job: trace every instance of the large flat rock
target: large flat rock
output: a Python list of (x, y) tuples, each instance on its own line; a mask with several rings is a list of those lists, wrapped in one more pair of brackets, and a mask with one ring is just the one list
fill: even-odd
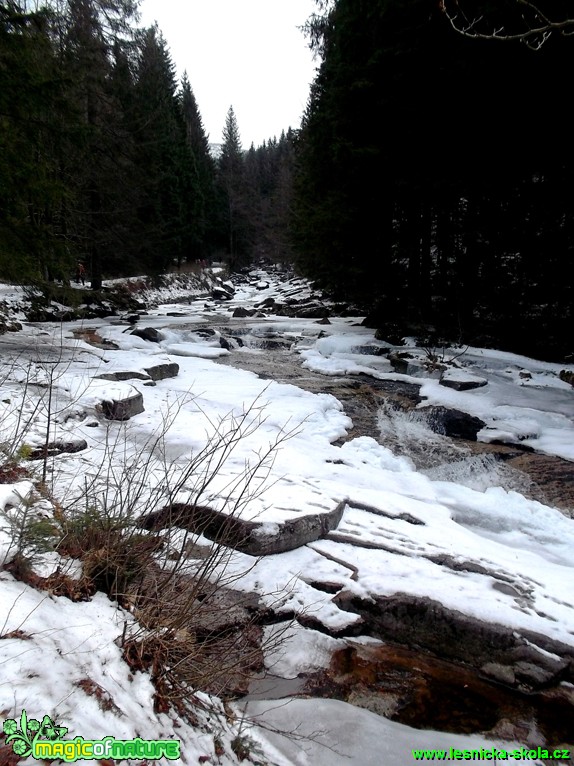
[(319, 539), (338, 526), (344, 512), (346, 501), (341, 501), (331, 512), (311, 514), (281, 522), (259, 522), (232, 517), (208, 507), (182, 504), (175, 504), (148, 515), (140, 520), (140, 526), (150, 530), (155, 530), (174, 525), (186, 528), (197, 534), (201, 534), (209, 539), (253, 556), (271, 555), (292, 550)]

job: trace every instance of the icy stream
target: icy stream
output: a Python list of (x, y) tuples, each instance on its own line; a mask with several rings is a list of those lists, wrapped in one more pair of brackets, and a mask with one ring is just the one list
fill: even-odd
[[(446, 437), (432, 430), (424, 413), (413, 408), (418, 398), (413, 392), (412, 384), (386, 382), (364, 375), (327, 376), (304, 368), (296, 346), (304, 339), (297, 326), (277, 328), (262, 327), (261, 323), (251, 324), (243, 320), (239, 326), (213, 324), (213, 329), (232, 340), (238, 340), (242, 345), (231, 349), (230, 355), (218, 359), (218, 363), (254, 372), (261, 378), (294, 385), (314, 393), (330, 393), (340, 400), (354, 424), (347, 437), (370, 436), (395, 453), (412, 461), (413, 467), (435, 481), (453, 482), (478, 491), (497, 486), (543, 501), (550, 500), (567, 509), (574, 509), (574, 488), (570, 482), (562, 483), (557, 492), (553, 488), (545, 487), (548, 462), (553, 463), (558, 470), (572, 471), (571, 464), (556, 458), (544, 460), (526, 453), (520, 456), (521, 468), (513, 467), (504, 448)], [(542, 470), (537, 466), (544, 462)]]
[[(290, 678), (283, 678), (268, 674), (252, 682), (247, 700), (276, 700), (294, 696), (315, 696), (342, 699), (401, 723), (424, 729), (436, 729), (457, 734), (490, 730), (490, 735), (530, 741), (568, 740), (572, 706), (568, 694), (535, 694), (526, 696), (499, 688), (460, 664), (446, 662), (408, 647), (356, 645), (351, 640), (346, 648), (336, 652), (327, 670)], [(546, 465), (554, 463), (557, 470), (571, 471), (571, 464), (556, 458), (545, 458), (543, 470), (538, 469), (539, 455), (521, 454), (522, 470), (508, 463), (516, 458), (509, 448), (451, 438), (434, 432), (425, 413), (415, 409), (418, 397), (412, 384), (378, 380), (366, 375), (324, 375), (303, 367), (297, 348), (309, 342), (295, 327), (268, 328), (244, 322), (239, 326), (214, 324), (213, 329), (231, 341), (230, 355), (220, 358), (217, 363), (252, 371), (262, 378), (295, 385), (313, 393), (330, 393), (340, 400), (354, 424), (344, 441), (361, 436), (373, 437), (383, 446), (411, 462), (413, 468), (435, 482), (448, 482), (483, 493), (492, 486), (545, 501), (553, 488), (544, 485)], [(566, 481), (553, 496), (567, 506), (574, 506), (571, 482)]]
[[(274, 692), (260, 687), (260, 697), (294, 695), (305, 683), (305, 693), (348, 700), (352, 706), (330, 700), (300, 700), (287, 708), (290, 727), (303, 720), (337, 738), (341, 720), (359, 722), (360, 705), (382, 715), (363, 718), (373, 734), (366, 745), (345, 731), (342, 752), (352, 747), (353, 764), (380, 763), (380, 739), (395, 753), (382, 759), (391, 766), (410, 762), (412, 742), (455, 744), (457, 732), (475, 732), (533, 746), (572, 741), (568, 725), (574, 700), (574, 593), (572, 520), (556, 509), (574, 507), (574, 412), (572, 387), (560, 378), (561, 367), (491, 350), (469, 349), (455, 373), (484, 379), (475, 391), (451, 390), (421, 367), (411, 340), (404, 374), (391, 367), (389, 345), (362, 326), (360, 317), (326, 316), (309, 306), (311, 289), (299, 279), (272, 279), (255, 270), (226, 298), (188, 296), (188, 304), (163, 304), (137, 318), (91, 320), (87, 323), (27, 325), (20, 333), (0, 338), (2, 363), (9, 367), (2, 386), (3, 427), (17, 426), (21, 411), (31, 414), (27, 444), (44, 444), (46, 435), (44, 399), (48, 345), (60, 350), (67, 365), (55, 382), (59, 410), (52, 432), (81, 449), (54, 457), (52, 483), (70, 498), (101, 459), (110, 433), (121, 447), (109, 474), (121, 476), (124, 447), (136, 466), (175, 404), (175, 413), (161, 447), (173, 470), (185, 470), (191, 455), (201, 453), (212, 430), (260, 402), (262, 417), (218, 471), (203, 499), (208, 506), (225, 513), (232, 486), (250, 460), (296, 425), (274, 456), (265, 493), (250, 495), (244, 520), (256, 520), (263, 533), (282, 540), (297, 522), (337, 513), (336, 527), (319, 527), (316, 537), (266, 556), (231, 549), (226, 571), (240, 590), (273, 615), (264, 633), (277, 629), (277, 621), (294, 620), (293, 633), (276, 654), (264, 653), (267, 673), (280, 679)], [(482, 420), (479, 442), (448, 438), (433, 431), (420, 408), (427, 405), (455, 410)], [(29, 706), (37, 695), (29, 663), (7, 678), (6, 693)], [(102, 401), (133, 402), (128, 422), (106, 420)], [(307, 758), (287, 755), (287, 763), (335, 763), (331, 752), (318, 750)], [(81, 708), (74, 698), (53, 712), (68, 725)], [(33, 638), (44, 657), (57, 657), (39, 634)], [(19, 502), (10, 485), (4, 491), (4, 506)], [(21, 408), (26, 373), (35, 384)], [(33, 614), (44, 625), (49, 604)], [(58, 698), (66, 701), (74, 691), (67, 685)], [(73, 660), (80, 665), (88, 658), (81, 650)], [(68, 622), (83, 624), (87, 611)], [(78, 333), (92, 332), (89, 346)], [(14, 613), (10, 629), (22, 628)], [(194, 498), (186, 486), (182, 503)], [(88, 635), (98, 631), (90, 616)], [(301, 318), (290, 313), (292, 300)]]

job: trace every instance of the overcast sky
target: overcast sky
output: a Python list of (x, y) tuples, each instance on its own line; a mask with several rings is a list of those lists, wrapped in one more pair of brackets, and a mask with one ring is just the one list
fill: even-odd
[(227, 110), (233, 104), (244, 148), (248, 149), (252, 141), (256, 145), (290, 127), (298, 128), (316, 66), (303, 33), (298, 29), (316, 9), (315, 0), (141, 0), (142, 26), (149, 26), (156, 20), (166, 40), (180, 76), (186, 69), (211, 143), (220, 143)]

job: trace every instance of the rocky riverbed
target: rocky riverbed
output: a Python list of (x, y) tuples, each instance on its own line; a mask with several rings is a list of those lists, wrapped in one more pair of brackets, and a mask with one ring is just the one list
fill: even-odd
[[(514, 671), (508, 666), (485, 661), (480, 671), (470, 657), (471, 635), (480, 642), (484, 626), (468, 623), (466, 639), (455, 615), (444, 613), (442, 629), (433, 610), (413, 610), (414, 625), (399, 621), (400, 629), (394, 633), (391, 626), (385, 633), (386, 644), (369, 645), (348, 639), (348, 646), (335, 652), (328, 669), (288, 681), (268, 676), (252, 682), (248, 699), (309, 695), (340, 699), (410, 726), (456, 733), (488, 732), (489, 736), (520, 741), (533, 748), (546, 743), (571, 743), (571, 722), (574, 711), (573, 685), (559, 682), (568, 676), (566, 661), (556, 673), (549, 672), (534, 691), (525, 677), (524, 684), (510, 681)], [(396, 428), (396, 419), (421, 418), (421, 385), (403, 381), (378, 379), (363, 373), (351, 376), (326, 376), (301, 367), (301, 359), (289, 337), (276, 336), (263, 339), (255, 337), (251, 342), (265, 350), (264, 354), (232, 353), (218, 362), (254, 372), (262, 378), (293, 384), (313, 393), (329, 393), (341, 401), (353, 424), (342, 442), (369, 435), (414, 461), (417, 469), (436, 477), (441, 471), (455, 480), (464, 472), (491, 471), (502, 485), (533, 499), (555, 506), (571, 517), (574, 510), (574, 463), (556, 456), (543, 455), (516, 445), (488, 443), (445, 434), (443, 428), (434, 429), (431, 450), (428, 441), (404, 441), (404, 432)], [(430, 647), (437, 637), (420, 647), (420, 628), (427, 619), (431, 636), (438, 628), (452, 632), (451, 641), (460, 642), (459, 660), (447, 659), (443, 650), (434, 653)], [(214, 328), (224, 336), (249, 338), (249, 326), (242, 326), (239, 334), (231, 325)], [(494, 660), (493, 646), (501, 641), (496, 636), (490, 649), (484, 644), (486, 655)], [(370, 633), (368, 609), (362, 629)], [(529, 658), (521, 656), (517, 661), (526, 666)], [(416, 646), (409, 646), (409, 633)]]
[[(72, 483), (87, 471), (101, 450), (103, 432), (131, 433), (134, 465), (162, 423), (161, 408), (174, 399), (182, 403), (162, 444), (171, 465), (184, 465), (190, 450), (200, 450), (205, 429), (265, 398), (266, 412), (249, 438), (239, 441), (239, 456), (226, 464), (204, 503), (174, 499), (141, 522), (147, 530), (159, 533), (167, 521), (217, 539), (229, 502), (229, 487), (249, 458), (284, 433), (286, 421), (297, 424), (272, 466), (272, 486), (265, 498), (252, 497), (229, 545), (234, 551), (228, 563), (237, 588), (248, 596), (257, 636), (293, 620), (320, 661), (298, 658), (297, 646), (286, 645), (277, 697), (296, 694), (337, 697), (413, 727), (452, 732), (484, 732), (528, 744), (569, 742), (566, 722), (572, 707), (574, 633), (571, 564), (572, 461), (566, 459), (572, 416), (571, 390), (551, 365), (474, 349), (447, 382), (477, 385), (475, 392), (448, 389), (410, 346), (404, 371), (393, 369), (389, 357), (393, 350), (353, 318), (326, 317), (334, 309), (298, 298), (303, 288), (296, 280), (280, 289), (254, 272), (237, 294), (223, 281), (213, 295), (135, 315), (69, 328), (76, 341), (64, 343), (67, 367), (62, 378), (52, 378), (59, 395), (57, 428), (83, 440), (83, 448), (64, 457), (59, 481)], [(46, 357), (37, 351), (54, 343), (61, 328), (33, 326), (34, 347), (26, 357), (24, 336), (2, 346), (35, 369), (41, 393)], [(18, 381), (8, 377), (3, 402), (10, 417), (18, 418)], [(267, 663), (266, 691), (253, 682), (250, 695), (268, 696), (275, 669)], [(109, 410), (102, 405), (109, 395), (116, 404)], [(39, 424), (30, 431), (40, 445)], [(191, 563), (199, 549), (188, 550)]]
[[(277, 333), (275, 337), (263, 339), (267, 343), (264, 354), (231, 354), (220, 359), (219, 363), (250, 371), (265, 379), (294, 384), (303, 389), (315, 393), (329, 393), (341, 401), (353, 424), (348, 433), (347, 440), (366, 435), (375, 437), (385, 446), (390, 446), (397, 454), (410, 456), (418, 469), (434, 471), (446, 463), (461, 462), (473, 456), (490, 457), (506, 487), (515, 489), (526, 496), (561, 509), (569, 516), (574, 516), (574, 462), (552, 455), (543, 455), (516, 445), (485, 443), (438, 433), (434, 443), (435, 449), (429, 454), (428, 444), (414, 441), (405, 443), (393, 430), (392, 419), (413, 412), (421, 400), (420, 385), (396, 380), (380, 380), (362, 373), (352, 376), (326, 376), (301, 367), (301, 358), (293, 347), (293, 338), (283, 338)], [(236, 328), (218, 326), (217, 331), (232, 336), (238, 332)], [(241, 326), (241, 337), (248, 335), (248, 326)], [(381, 420), (386, 420), (385, 427), (381, 428)]]

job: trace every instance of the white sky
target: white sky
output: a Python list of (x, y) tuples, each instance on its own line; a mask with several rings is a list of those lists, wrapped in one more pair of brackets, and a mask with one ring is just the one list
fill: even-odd
[(149, 26), (156, 20), (166, 40), (180, 76), (186, 69), (210, 142), (219, 143), (229, 105), (234, 106), (243, 146), (246, 150), (252, 142), (257, 146), (289, 127), (297, 128), (306, 105), (310, 84), (314, 77), (315, 65), (304, 34), (298, 29), (317, 8), (314, 0), (141, 0), (142, 25)]

